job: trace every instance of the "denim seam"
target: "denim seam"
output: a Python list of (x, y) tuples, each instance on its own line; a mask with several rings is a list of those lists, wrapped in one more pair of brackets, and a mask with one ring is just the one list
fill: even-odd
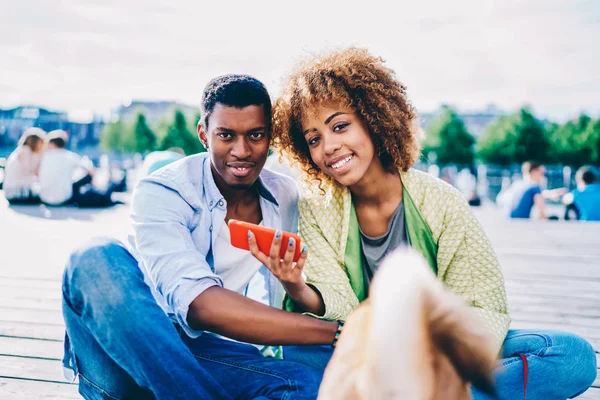
[(84, 380), (90, 385), (94, 388), (99, 391), (104, 395), (111, 399), (118, 400), (124, 400), (122, 399), (114, 396), (107, 392), (103, 389), (91, 381), (87, 378), (81, 373), (78, 374), (79, 378)]
[(517, 335), (511, 337), (511, 339), (514, 338), (526, 336), (534, 336), (539, 337), (545, 340), (546, 344), (545, 346), (540, 349), (537, 353), (525, 353), (525, 355), (531, 354), (534, 355), (538, 356), (543, 357), (553, 344), (551, 337), (547, 335), (538, 333), (531, 333), (530, 332), (526, 333)]
[(505, 363), (503, 359), (501, 362), (501, 367), (505, 367), (510, 365), (514, 363), (520, 362), (522, 361), (521, 358), (517, 357), (513, 357), (505, 359), (506, 360)]
[(295, 381), (283, 375), (264, 369), (251, 366), (247, 366), (236, 362), (230, 361), (225, 361), (225, 360), (203, 355), (194, 355), (195, 358), (213, 362), (234, 367), (248, 371), (255, 372), (261, 374), (275, 377), (280, 379), (287, 383), (293, 391), (297, 391), (297, 386)]

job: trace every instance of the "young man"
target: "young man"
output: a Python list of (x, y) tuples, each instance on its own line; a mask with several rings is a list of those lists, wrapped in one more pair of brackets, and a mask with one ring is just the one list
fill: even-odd
[(576, 177), (577, 189), (563, 197), (563, 202), (567, 207), (571, 206), (575, 209), (580, 220), (591, 221), (600, 221), (600, 184), (597, 182), (598, 178), (591, 167), (585, 166), (577, 170)]
[(565, 193), (565, 189), (561, 188), (552, 190), (544, 190), (546, 171), (544, 165), (536, 162), (525, 162), (522, 167), (523, 179), (511, 189), (510, 218), (526, 219), (530, 218), (531, 210), (535, 206), (540, 219), (549, 219), (546, 213), (545, 202), (546, 198), (557, 200)]
[[(67, 329), (65, 366), (79, 372), (80, 393), (87, 398), (99, 398), (107, 394), (116, 398), (197, 399), (273, 399), (277, 398), (316, 399), (325, 364), (331, 354), (331, 347), (305, 345), (330, 345), (340, 328), (339, 324), (279, 310), (285, 292), (277, 279), (248, 252), (231, 247), (226, 221), (233, 218), (287, 231), (297, 232), (298, 217), (296, 185), (290, 179), (263, 169), (268, 153), (270, 139), (271, 101), (263, 84), (250, 76), (229, 75), (212, 79), (203, 92), (199, 137), (209, 152), (182, 159), (163, 168), (140, 182), (133, 195), (132, 214), (134, 233), (132, 255), (118, 243), (107, 241), (95, 242), (74, 253), (66, 269), (63, 287), (63, 308)], [(263, 353), (276, 351), (268, 345), (304, 345), (283, 347), (283, 360), (265, 357)], [(314, 362), (316, 357), (322, 360), (317, 369), (301, 362)]]

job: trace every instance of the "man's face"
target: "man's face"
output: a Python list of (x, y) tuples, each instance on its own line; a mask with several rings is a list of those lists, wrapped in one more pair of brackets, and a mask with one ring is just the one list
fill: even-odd
[(265, 116), (264, 107), (253, 105), (242, 108), (238, 108), (216, 104), (207, 122), (208, 128), (198, 125), (198, 132), (200, 139), (209, 152), (216, 183), (219, 187), (224, 184), (233, 189), (245, 189), (251, 187), (257, 179), (267, 159), (270, 139), (269, 124)]
[(546, 171), (544, 166), (540, 166), (530, 172), (530, 176), (533, 181), (537, 183), (541, 183), (544, 181), (545, 177)]

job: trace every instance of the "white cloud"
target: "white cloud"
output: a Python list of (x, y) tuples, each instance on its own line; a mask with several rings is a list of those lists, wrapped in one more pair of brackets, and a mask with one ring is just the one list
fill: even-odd
[(600, 5), (594, 0), (528, 0), (413, 1), (389, 2), (380, 0), (333, 2), (308, 0), (300, 2), (228, 2), (109, 0), (99, 1), (65, 0), (53, 2), (41, 0), (21, 0), (4, 6), (0, 18), (0, 53), (4, 60), (0, 77), (0, 106), (30, 103), (66, 110), (78, 117), (106, 111), (131, 98), (171, 99), (197, 104), (204, 84), (215, 75), (230, 72), (243, 72), (257, 75), (276, 93), (279, 80), (299, 56), (331, 46), (361, 45), (384, 57), (409, 89), (409, 95), (419, 110), (430, 110), (444, 102), (464, 108), (479, 108), (491, 102), (510, 109), (529, 103), (543, 115), (561, 119), (572, 116), (584, 109), (597, 115), (600, 111), (597, 95), (600, 91), (600, 56), (594, 51), (600, 38)]

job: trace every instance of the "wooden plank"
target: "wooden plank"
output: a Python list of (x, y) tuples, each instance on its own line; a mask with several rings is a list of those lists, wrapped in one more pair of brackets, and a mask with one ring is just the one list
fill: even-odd
[(52, 383), (20, 379), (0, 378), (0, 397), (4, 400), (29, 400), (33, 399), (54, 400), (80, 400), (83, 398), (78, 393), (77, 385), (67, 384)]
[(14, 287), (2, 286), (0, 289), (0, 298), (27, 299), (42, 299), (61, 300), (62, 294), (61, 289), (55, 290), (44, 289), (25, 287)]
[(61, 280), (49, 279), (42, 279), (22, 278), (4, 277), (0, 277), (0, 286), (3, 287), (30, 288), (35, 288), (45, 290), (56, 290), (60, 292), (62, 285)]
[(63, 343), (56, 341), (44, 341), (32, 339), (27, 339), (7, 337), (0, 337), (0, 355), (26, 356), (29, 357), (44, 358), (57, 360), (61, 360), (63, 356)]
[(525, 314), (529, 313), (537, 315), (544, 314), (542, 315), (552, 314), (559, 316), (569, 316), (600, 320), (600, 304), (596, 305), (573, 305), (557, 307), (556, 305), (538, 304), (529, 304), (523, 303), (517, 304), (513, 303), (509, 303), (509, 310), (511, 313), (518, 313)]
[(12, 356), (6, 356), (0, 355), (0, 377), (17, 378), (22, 378), (60, 383), (64, 383), (63, 367), (61, 362), (56, 360), (37, 359), (31, 358)]
[(65, 329), (63, 325), (54, 324), (50, 325), (46, 324), (30, 323), (14, 321), (0, 321), (0, 336), (31, 338), (54, 341), (63, 341)]
[(599, 400), (600, 398), (600, 388), (590, 388), (580, 396), (576, 398), (578, 399), (576, 400)]
[(47, 310), (21, 309), (6, 307), (0, 307), (0, 321), (30, 322), (31, 323), (55, 325), (64, 326), (62, 312), (57, 310), (53, 311)]
[(506, 278), (506, 284), (511, 286), (524, 287), (531, 289), (546, 289), (551, 293), (555, 292), (560, 293), (580, 291), (592, 293), (598, 293), (600, 290), (600, 281), (582, 281), (568, 280), (567, 278), (551, 280), (553, 279), (542, 279), (534, 280), (519, 276), (515, 279), (510, 278)]
[(62, 300), (59, 298), (50, 298), (52, 299), (44, 298), (12, 298), (0, 296), (0, 308), (13, 308), (18, 309), (22, 308), (40, 310), (57, 311), (61, 312), (62, 308)]
[(508, 297), (509, 305), (514, 304), (524, 304), (541, 305), (545, 304), (550, 305), (555, 305), (558, 309), (563, 306), (570, 307), (577, 307), (580, 305), (585, 307), (590, 306), (600, 306), (598, 300), (599, 299), (587, 298), (574, 298), (571, 296), (563, 296), (554, 294), (538, 295), (532, 296), (529, 294), (516, 293), (511, 291)]

